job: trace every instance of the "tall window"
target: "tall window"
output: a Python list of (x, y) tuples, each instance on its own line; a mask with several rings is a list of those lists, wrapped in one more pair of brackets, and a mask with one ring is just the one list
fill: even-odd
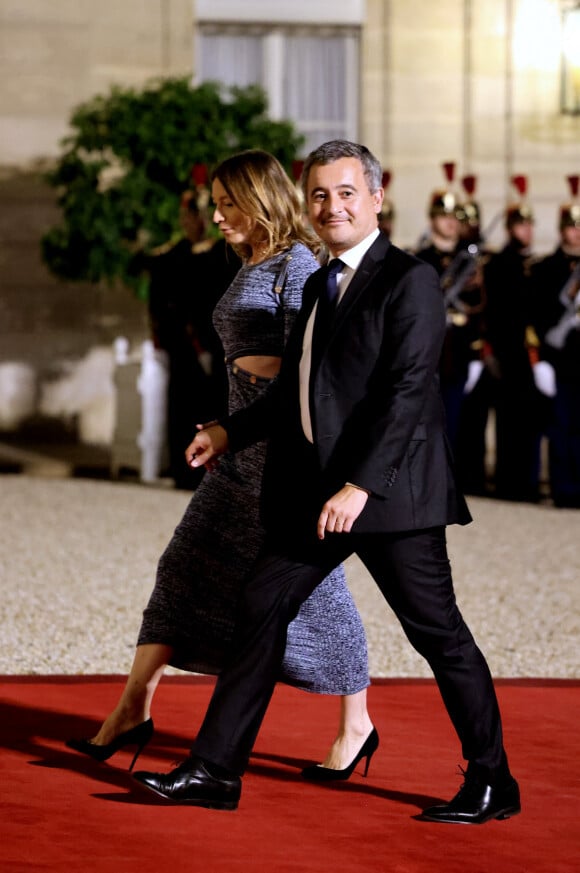
[(324, 141), (335, 138), (357, 139), (358, 128), (359, 34), (357, 27), (347, 26), (301, 26), (279, 25), (270, 27), (254, 24), (226, 24), (220, 23), (200, 23), (198, 34), (197, 67), (197, 81), (217, 80), (228, 86), (258, 84), (265, 89), (268, 99), (270, 116), (275, 119), (289, 118), (305, 137), (305, 154)]

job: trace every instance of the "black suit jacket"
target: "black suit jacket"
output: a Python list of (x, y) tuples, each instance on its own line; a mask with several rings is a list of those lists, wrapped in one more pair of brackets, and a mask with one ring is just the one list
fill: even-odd
[(325, 269), (315, 272), (305, 283), (302, 306), (286, 348), (279, 377), (259, 401), (224, 421), (233, 452), (267, 436), (269, 443), (263, 483), (263, 519), (269, 529), (304, 520), (310, 529), (324, 501), (349, 481), (372, 492), (352, 530), (356, 532), (400, 532), (471, 521), (468, 509), (456, 485), (439, 388), (438, 367), (446, 326), (438, 275), (431, 266), (396, 248), (381, 234), (364, 257), (336, 311), (329, 339), (316, 369), (311, 373), (312, 415), (317, 465), (315, 475), (302, 469), (300, 446), (299, 371), (304, 329), (325, 280)]

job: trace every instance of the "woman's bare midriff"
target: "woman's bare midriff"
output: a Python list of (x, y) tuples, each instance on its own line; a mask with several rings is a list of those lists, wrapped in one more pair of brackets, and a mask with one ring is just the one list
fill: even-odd
[(257, 356), (242, 356), (234, 360), (233, 363), (245, 371), (253, 375), (264, 378), (274, 378), (280, 370), (281, 360), (280, 356), (255, 355)]

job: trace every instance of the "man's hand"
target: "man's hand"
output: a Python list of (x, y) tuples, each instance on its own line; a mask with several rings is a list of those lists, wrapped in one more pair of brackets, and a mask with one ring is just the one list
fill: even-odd
[(186, 462), (193, 468), (197, 468), (203, 465), (210, 471), (216, 467), (218, 462), (218, 456), (226, 452), (229, 444), (227, 432), (221, 425), (210, 423), (206, 425), (197, 425), (199, 432), (185, 451)]
[(329, 499), (324, 505), (318, 520), (317, 531), (319, 539), (324, 539), (325, 532), (336, 533), (349, 533), (354, 523), (364, 509), (369, 495), (366, 491), (351, 484), (346, 484), (343, 488)]

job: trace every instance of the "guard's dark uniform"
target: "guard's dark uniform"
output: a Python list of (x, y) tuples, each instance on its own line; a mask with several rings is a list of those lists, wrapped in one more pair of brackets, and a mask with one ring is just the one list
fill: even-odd
[(580, 261), (580, 254), (575, 255), (567, 254), (560, 245), (553, 253), (540, 261), (532, 270), (534, 302), (534, 326), (541, 341), (541, 356), (554, 366), (556, 377), (556, 395), (553, 402), (553, 415), (548, 428), (549, 450), (549, 474), (551, 495), (555, 505), (562, 507), (580, 507), (580, 318), (573, 323), (574, 309), (579, 307), (580, 276), (575, 280), (570, 278)]
[(150, 258), (147, 264), (150, 274), (149, 308), (155, 345), (167, 352), (169, 361), (168, 410), (168, 438), (170, 473), (177, 487), (190, 490), (196, 487), (203, 472), (193, 470), (185, 463), (184, 452), (196, 433), (195, 425), (218, 417), (227, 407), (227, 383), (221, 345), (212, 324), (211, 315), (215, 305), (239, 269), (240, 260), (222, 239), (207, 251), (196, 251), (189, 239), (183, 238), (173, 246)]
[[(479, 356), (473, 346), (480, 336), (481, 326), (480, 288), (474, 282), (468, 282), (455, 302), (448, 302), (448, 328), (441, 359), (440, 377), (443, 397), (446, 410), (448, 431), (452, 444), (456, 447), (461, 408), (468, 375), (469, 363)], [(462, 244), (458, 244), (451, 252), (443, 252), (432, 244), (416, 252), (417, 257), (431, 264), (439, 274), (442, 286), (442, 293), (445, 295), (451, 282), (454, 266), (467, 263), (470, 257)]]
[[(461, 205), (451, 190), (440, 190), (433, 193), (429, 207), (429, 217), (433, 225), (438, 216), (454, 216), (457, 220), (457, 239), (453, 248), (445, 251), (438, 247), (435, 240), (417, 249), (415, 255), (435, 267), (440, 279), (442, 293), (446, 299), (447, 331), (442, 353), (440, 367), (441, 391), (446, 414), (447, 432), (456, 457), (463, 491), (472, 491), (468, 479), (477, 478), (478, 482), (483, 476), (485, 447), (484, 440), (485, 421), (481, 429), (479, 417), (475, 425), (471, 416), (465, 416), (465, 387), (467, 382), (470, 362), (479, 357), (478, 345), (481, 335), (481, 317), (483, 306), (483, 292), (477, 246), (475, 257), (468, 249), (469, 241), (461, 238), (460, 225), (463, 214)], [(451, 182), (454, 165), (444, 165)], [(481, 432), (477, 437), (477, 447), (473, 446), (472, 433), (476, 430)], [(469, 444), (464, 451), (461, 444), (466, 439)], [(477, 475), (473, 467), (478, 467)]]
[(491, 255), (484, 269), (486, 293), (487, 297), (485, 339), (497, 364), (493, 394), (495, 413), (495, 495), (503, 499), (529, 501), (537, 501), (539, 494), (539, 475), (540, 419), (541, 399), (535, 385), (532, 364), (536, 349), (530, 341), (531, 306), (530, 293), (530, 255), (512, 238), (500, 252)]

